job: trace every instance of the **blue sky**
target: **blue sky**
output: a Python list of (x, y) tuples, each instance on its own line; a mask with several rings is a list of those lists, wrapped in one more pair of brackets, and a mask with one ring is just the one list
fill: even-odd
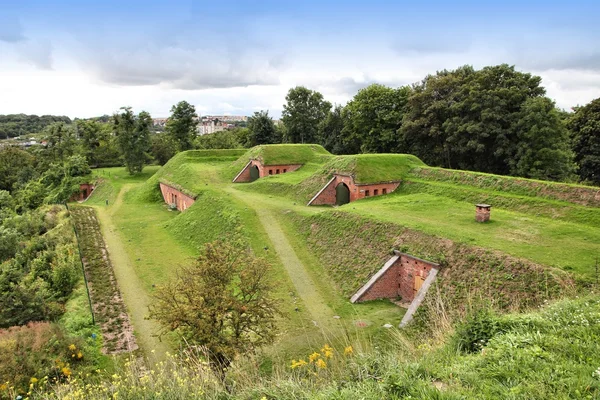
[(0, 113), (66, 114), (72, 117), (86, 117), (112, 113), (125, 104), (158, 117), (167, 116), (171, 105), (184, 99), (195, 105), (201, 114), (248, 114), (266, 108), (277, 118), (280, 114), (287, 90), (297, 84), (321, 91), (331, 102), (344, 104), (362, 87), (375, 82), (396, 86), (414, 83), (430, 73), (469, 64), (479, 67), (502, 63), (514, 64), (520, 70), (540, 75), (549, 95), (563, 109), (586, 103), (600, 95), (600, 2), (584, 1), (496, 1), (492, 2), (458, 1), (298, 1), (230, 2), (166, 1), (4, 1), (0, 2)]

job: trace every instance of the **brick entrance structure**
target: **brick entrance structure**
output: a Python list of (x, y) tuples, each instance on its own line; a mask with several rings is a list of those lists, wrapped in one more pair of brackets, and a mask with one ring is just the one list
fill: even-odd
[(164, 200), (167, 204), (172, 205), (179, 211), (183, 211), (190, 207), (190, 206), (194, 204), (195, 200), (194, 198), (167, 184), (160, 182), (160, 189)]
[(307, 205), (332, 205), (336, 204), (336, 187), (343, 183), (349, 188), (349, 200), (350, 202), (367, 197), (377, 196), (390, 193), (397, 189), (400, 184), (400, 181), (394, 181), (369, 184), (361, 184), (355, 183), (353, 176), (340, 174), (335, 174), (331, 180), (309, 201)]
[(439, 264), (424, 260), (402, 252), (395, 251), (393, 257), (360, 289), (356, 293), (351, 299), (352, 303), (385, 298), (393, 299), (399, 297), (405, 302), (410, 302), (414, 299), (432, 270), (439, 270)]
[(304, 164), (291, 164), (269, 165), (263, 165), (260, 160), (253, 159), (249, 161), (246, 165), (238, 174), (233, 180), (234, 183), (249, 182), (253, 181), (250, 169), (254, 167), (258, 169), (258, 176), (255, 178), (260, 178), (271, 175), (276, 175), (280, 174), (294, 171), (301, 167)]
[(79, 193), (75, 193), (70, 197), (69, 201), (79, 201), (81, 202), (85, 200), (91, 195), (95, 188), (95, 185), (91, 183), (83, 183), (79, 185)]

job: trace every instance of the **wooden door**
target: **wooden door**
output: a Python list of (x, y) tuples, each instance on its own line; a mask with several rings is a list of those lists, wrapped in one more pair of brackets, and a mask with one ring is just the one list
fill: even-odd
[(414, 293), (415, 297), (416, 295), (420, 289), (425, 279), (419, 275), (416, 275), (414, 278)]

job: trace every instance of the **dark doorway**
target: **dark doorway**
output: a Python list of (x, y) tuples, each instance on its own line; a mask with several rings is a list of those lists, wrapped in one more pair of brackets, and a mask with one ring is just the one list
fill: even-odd
[(350, 191), (347, 185), (343, 183), (341, 183), (337, 185), (336, 190), (336, 205), (341, 205), (346, 204), (350, 202)]
[(251, 182), (254, 181), (260, 177), (258, 168), (256, 165), (252, 165), (250, 168), (250, 180)]

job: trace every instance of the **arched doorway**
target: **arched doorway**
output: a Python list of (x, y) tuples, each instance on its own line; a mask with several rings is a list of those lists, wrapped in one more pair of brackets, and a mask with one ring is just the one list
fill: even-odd
[(345, 183), (342, 182), (336, 186), (336, 205), (341, 205), (346, 204), (350, 202), (350, 191), (348, 187)]
[(250, 180), (251, 182), (254, 181), (260, 177), (259, 170), (257, 166), (256, 165), (252, 165), (250, 168)]

